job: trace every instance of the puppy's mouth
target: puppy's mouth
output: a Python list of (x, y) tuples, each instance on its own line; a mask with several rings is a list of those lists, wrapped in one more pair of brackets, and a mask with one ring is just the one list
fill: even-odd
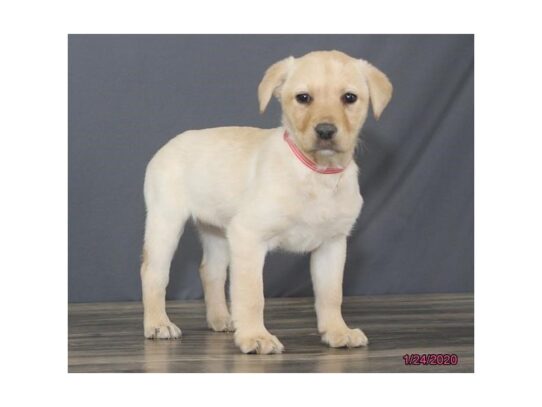
[(314, 144), (314, 146), (311, 152), (315, 153), (319, 153), (325, 155), (329, 155), (341, 152), (334, 140), (317, 140)]

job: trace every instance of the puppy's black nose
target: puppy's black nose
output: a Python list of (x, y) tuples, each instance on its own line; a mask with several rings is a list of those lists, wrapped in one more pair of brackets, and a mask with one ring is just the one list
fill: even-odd
[(329, 140), (334, 136), (337, 131), (337, 130), (336, 126), (330, 123), (319, 123), (315, 128), (315, 130), (317, 134), (319, 139), (324, 140)]

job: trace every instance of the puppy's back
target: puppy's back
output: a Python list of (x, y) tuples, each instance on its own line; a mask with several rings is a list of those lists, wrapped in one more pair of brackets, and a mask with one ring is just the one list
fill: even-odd
[(148, 184), (162, 185), (161, 191), (174, 191), (190, 209), (192, 215), (208, 223), (222, 227), (229, 222), (250, 184), (263, 151), (276, 133), (277, 129), (261, 129), (249, 127), (221, 127), (209, 129), (187, 131), (175, 137), (160, 149), (151, 160), (147, 168), (146, 189), (150, 189)]

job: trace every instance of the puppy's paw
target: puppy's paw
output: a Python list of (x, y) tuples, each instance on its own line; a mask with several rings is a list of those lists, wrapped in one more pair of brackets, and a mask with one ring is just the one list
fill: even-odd
[(213, 316), (207, 316), (208, 327), (213, 330), (217, 332), (234, 332), (235, 330), (233, 322), (230, 315), (226, 314), (227, 315)]
[(176, 339), (181, 337), (182, 333), (180, 329), (174, 324), (170, 322), (165, 323), (155, 324), (150, 323), (144, 325), (144, 334), (146, 338), (151, 339)]
[(354, 347), (366, 346), (369, 342), (367, 336), (359, 329), (350, 329), (346, 327), (342, 329), (336, 330), (330, 330), (324, 333), (322, 337), (322, 341), (330, 346), (334, 348), (345, 347), (349, 348)]
[(263, 331), (252, 333), (245, 333), (236, 331), (235, 336), (235, 344), (240, 348), (243, 353), (271, 354), (273, 353), (277, 354), (283, 352), (284, 347), (275, 335), (271, 335), (268, 331)]

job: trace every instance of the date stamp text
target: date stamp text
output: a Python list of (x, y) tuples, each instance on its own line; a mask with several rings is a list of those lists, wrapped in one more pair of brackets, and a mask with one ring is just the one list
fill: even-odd
[(457, 365), (459, 361), (458, 355), (454, 354), (407, 354), (403, 355), (403, 360), (405, 365)]

